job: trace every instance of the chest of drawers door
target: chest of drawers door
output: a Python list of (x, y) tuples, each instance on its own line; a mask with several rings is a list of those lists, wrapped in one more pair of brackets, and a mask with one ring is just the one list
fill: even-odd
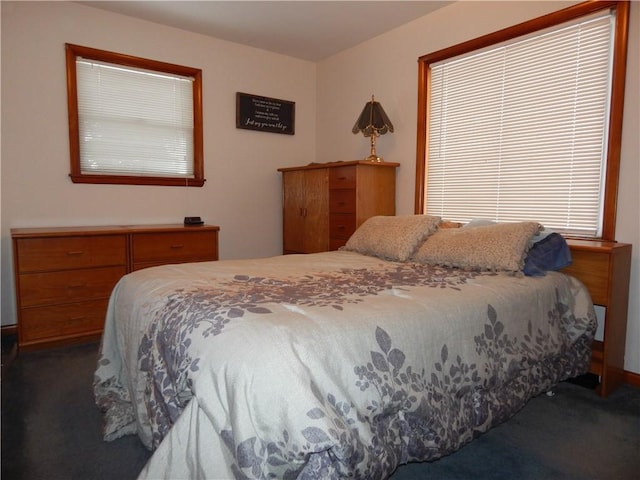
[(142, 268), (170, 263), (218, 260), (218, 226), (186, 227), (182, 225), (124, 226), (39, 228), (12, 229), (19, 349), (31, 349), (62, 344), (76, 343), (98, 339), (102, 333), (108, 301), (114, 286), (123, 275)]
[(284, 254), (293, 253), (311, 253), (327, 251), (329, 223), (328, 214), (329, 203), (328, 184), (328, 168), (314, 168), (310, 169), (302, 168), (282, 171), (283, 179), (283, 250)]

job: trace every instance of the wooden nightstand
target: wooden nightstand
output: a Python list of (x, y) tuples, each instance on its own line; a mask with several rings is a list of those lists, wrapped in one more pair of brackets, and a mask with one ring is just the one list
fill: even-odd
[(218, 226), (150, 225), (134, 226), (74, 227), (50, 228), (23, 228), (11, 230), (13, 244), (14, 272), (18, 319), (18, 341), (20, 349), (27, 349), (95, 340), (101, 336), (108, 302), (112, 289), (123, 275), (138, 269), (165, 264), (214, 260), (218, 259)]
[(602, 306), (606, 309), (603, 341), (594, 341), (590, 372), (599, 375), (602, 379), (598, 390), (601, 396), (607, 396), (624, 381), (624, 364), (629, 293), (629, 285), (632, 245), (627, 243), (572, 240), (568, 240), (573, 258), (573, 264), (562, 271), (581, 280), (589, 290), (594, 304)]

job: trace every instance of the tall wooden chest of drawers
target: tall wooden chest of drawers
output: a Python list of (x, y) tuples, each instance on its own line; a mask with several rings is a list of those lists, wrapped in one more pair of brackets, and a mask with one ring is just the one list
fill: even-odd
[(112, 289), (123, 275), (138, 269), (165, 264), (213, 260), (218, 260), (218, 226), (142, 225), (130, 226), (40, 228), (23, 228), (11, 230), (13, 244), (14, 272), (18, 320), (18, 340), (20, 349), (25, 349), (94, 340), (101, 336), (108, 302)]
[(376, 215), (395, 215), (395, 171), (399, 164), (386, 162), (346, 161), (277, 169), (283, 174), (283, 253), (311, 253), (337, 249), (345, 244), (354, 231), (367, 219)]

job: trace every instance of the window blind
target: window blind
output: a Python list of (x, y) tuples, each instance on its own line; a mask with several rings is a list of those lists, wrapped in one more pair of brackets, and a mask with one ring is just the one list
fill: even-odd
[(428, 137), (425, 201), (427, 213), (456, 221), (466, 222), (474, 218), (484, 218), (502, 222), (533, 220), (560, 232), (585, 236), (599, 236), (602, 212), (606, 146), (614, 23), (614, 12), (607, 11), (569, 25), (431, 65), (428, 123)]
[(78, 58), (76, 63), (81, 169), (83, 174), (125, 175), (136, 176), (163, 176), (193, 178), (194, 125), (193, 102), (193, 79), (141, 69), (131, 68)]

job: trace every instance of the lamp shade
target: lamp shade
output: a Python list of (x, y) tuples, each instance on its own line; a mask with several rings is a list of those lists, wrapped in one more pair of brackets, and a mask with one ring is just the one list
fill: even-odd
[(366, 103), (361, 113), (352, 130), (354, 134), (362, 132), (366, 138), (372, 135), (380, 135), (395, 131), (393, 125), (389, 119), (380, 103), (374, 100), (374, 96), (372, 95), (372, 100)]

